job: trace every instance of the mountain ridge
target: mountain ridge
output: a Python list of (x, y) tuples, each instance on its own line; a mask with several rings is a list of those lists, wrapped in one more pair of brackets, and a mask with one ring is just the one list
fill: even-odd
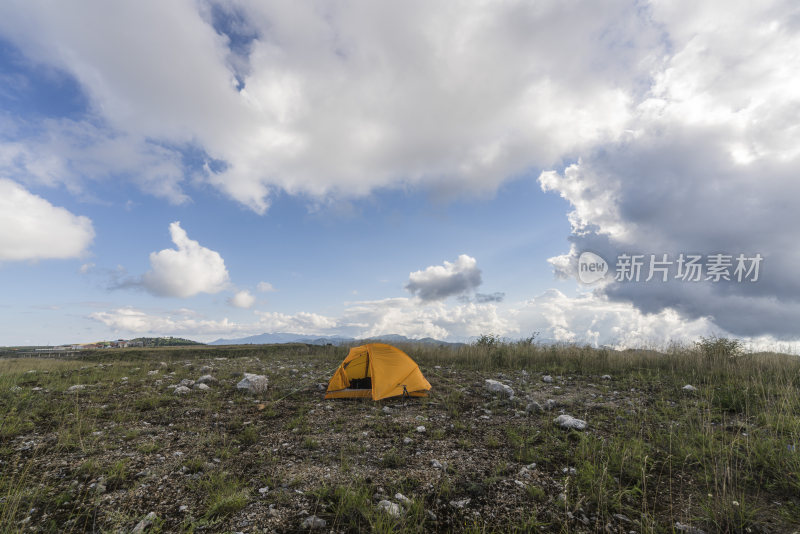
[(375, 336), (367, 338), (355, 338), (335, 335), (331, 336), (319, 336), (281, 332), (275, 333), (266, 333), (240, 338), (221, 338), (207, 344), (212, 345), (264, 344), (297, 343), (303, 343), (317, 345), (333, 344), (338, 345), (363, 341), (380, 341), (396, 343), (414, 343), (444, 345), (462, 345), (463, 343), (448, 342), (428, 337), (416, 339), (397, 334), (390, 334)]

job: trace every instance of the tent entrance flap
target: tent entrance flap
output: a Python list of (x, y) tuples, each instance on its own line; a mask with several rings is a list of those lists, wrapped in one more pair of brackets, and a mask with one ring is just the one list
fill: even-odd
[(352, 389), (363, 389), (372, 390), (372, 382), (371, 377), (368, 376), (363, 378), (351, 378), (349, 388)]
[(374, 400), (402, 395), (425, 396), (431, 388), (430, 383), (426, 380), (418, 366), (406, 353), (390, 345), (379, 343), (373, 343), (352, 348), (329, 382), (325, 398), (354, 398), (370, 396)]

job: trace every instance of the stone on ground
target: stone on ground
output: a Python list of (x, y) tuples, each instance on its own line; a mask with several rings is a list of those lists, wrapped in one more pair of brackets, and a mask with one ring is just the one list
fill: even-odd
[(306, 518), (301, 524), (301, 529), (310, 529), (312, 530), (325, 528), (327, 524), (326, 520), (320, 518), (315, 515), (313, 515)]
[(268, 378), (263, 375), (248, 373), (244, 373), (244, 377), (241, 381), (237, 383), (236, 388), (239, 389), (245, 390), (251, 393), (261, 393), (266, 391), (268, 387)]
[(513, 389), (509, 386), (498, 381), (491, 379), (485, 379), (485, 385), (486, 389), (493, 393), (498, 394), (504, 395), (508, 397), (513, 397), (514, 393)]
[(191, 391), (188, 387), (184, 386), (179, 386), (175, 388), (174, 393), (176, 395), (185, 395), (190, 393)]
[(566, 429), (584, 430), (587, 426), (587, 422), (583, 420), (575, 418), (572, 416), (566, 414), (562, 414), (557, 417), (554, 422), (563, 428)]
[(205, 374), (200, 377), (196, 380), (196, 383), (203, 384), (217, 384), (218, 380), (213, 376), (209, 374)]
[(390, 501), (386, 500), (382, 500), (377, 504), (378, 508), (383, 510), (392, 517), (398, 517), (401, 515), (401, 511), (399, 505)]
[(154, 520), (156, 519), (156, 514), (153, 512), (151, 512), (146, 515), (144, 519), (142, 520), (135, 526), (131, 532), (133, 534), (140, 534), (153, 525)]
[(543, 406), (539, 403), (535, 401), (533, 401), (526, 406), (526, 412), (531, 413), (536, 413), (544, 411), (544, 410)]

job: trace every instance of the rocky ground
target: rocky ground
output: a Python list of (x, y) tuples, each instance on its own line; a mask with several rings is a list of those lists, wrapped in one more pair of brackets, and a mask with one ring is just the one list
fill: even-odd
[(725, 411), (715, 415), (701, 385), (684, 389), (684, 383), (632, 375), (558, 374), (547, 369), (480, 372), (439, 365), (422, 367), (433, 388), (430, 398), (376, 402), (361, 400), (323, 400), (324, 388), (337, 363), (334, 357), (275, 353), (264, 356), (60, 363), (58, 367), (14, 368), (0, 384), (6, 420), (0, 428), (0, 532), (166, 532), (189, 531), (228, 532), (486, 531), (643, 532), (792, 532), (800, 515), (800, 493), (791, 493), (799, 473), (789, 473), (786, 488), (762, 478), (773, 489), (752, 491), (746, 478), (720, 488), (712, 458), (693, 457), (682, 427), (724, 447), (744, 444), (766, 423), (744, 413)]

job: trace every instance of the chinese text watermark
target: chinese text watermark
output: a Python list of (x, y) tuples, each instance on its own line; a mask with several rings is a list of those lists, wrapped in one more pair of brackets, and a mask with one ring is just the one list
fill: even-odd
[[(612, 277), (619, 282), (666, 282), (670, 280), (677, 280), (685, 282), (697, 282), (706, 281), (714, 283), (722, 281), (745, 282), (758, 282), (763, 257), (759, 254), (748, 256), (744, 254), (732, 255), (719, 253), (706, 255), (679, 253), (677, 257), (666, 254), (629, 254), (623, 253), (617, 256)], [(585, 251), (578, 258), (578, 277), (582, 283), (590, 284), (604, 278), (610, 269), (608, 263), (596, 253)]]

